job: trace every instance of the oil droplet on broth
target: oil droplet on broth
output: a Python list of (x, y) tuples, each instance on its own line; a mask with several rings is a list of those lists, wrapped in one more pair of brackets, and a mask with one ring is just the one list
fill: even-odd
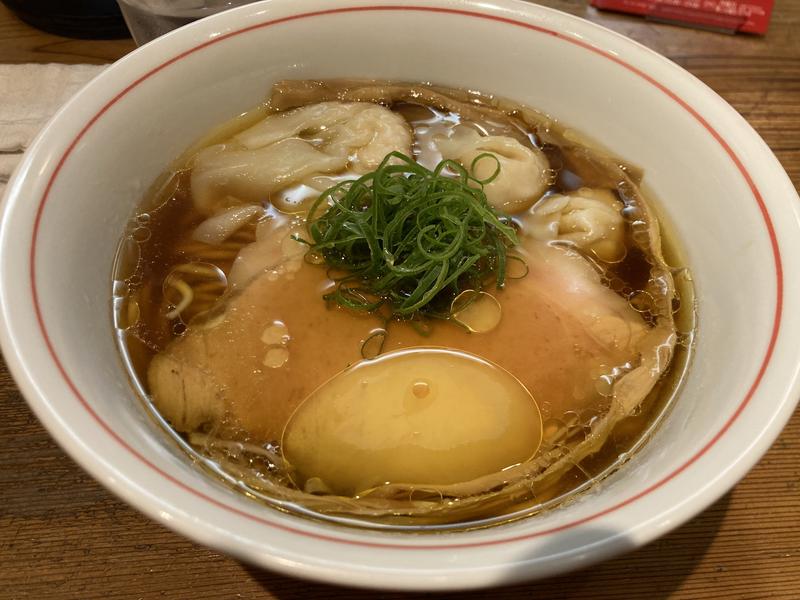
[(289, 342), (290, 338), (288, 328), (281, 320), (273, 320), (264, 330), (261, 336), (261, 340), (264, 344), (271, 345), (284, 345)]
[(451, 305), (451, 314), (453, 319), (474, 333), (486, 333), (495, 328), (500, 322), (502, 309), (498, 301), (490, 294), (473, 290), (465, 290), (454, 299)]
[(373, 359), (380, 355), (383, 349), (387, 333), (385, 329), (381, 328), (376, 328), (369, 332), (369, 335), (362, 341), (361, 350), (361, 354), (364, 359)]
[(426, 397), (430, 392), (430, 383), (421, 380), (416, 382), (412, 386), (412, 392), (414, 396), (421, 399)]
[(288, 362), (289, 358), (289, 350), (284, 346), (275, 346), (268, 348), (262, 364), (270, 368), (280, 368)]
[(414, 348), (384, 354), (372, 360), (365, 360), (342, 372), (314, 391), (292, 415), (284, 432), (282, 445), (284, 457), (293, 468), (295, 482), (302, 490), (308, 480), (320, 480), (335, 494), (354, 496), (378, 485), (396, 483), (435, 486), (469, 481), (530, 459), (538, 449), (542, 436), (542, 421), (538, 406), (526, 388), (507, 371), (477, 356), (443, 348)]
[(506, 279), (511, 280), (524, 278), (528, 274), (529, 268), (524, 258), (520, 256), (510, 254), (507, 256), (506, 273)]

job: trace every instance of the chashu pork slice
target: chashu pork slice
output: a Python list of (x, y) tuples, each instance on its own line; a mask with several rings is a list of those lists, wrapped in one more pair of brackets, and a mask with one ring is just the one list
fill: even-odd
[[(148, 373), (149, 390), (158, 409), (178, 431), (213, 430), (217, 435), (259, 442), (278, 441), (292, 412), (317, 387), (360, 358), (362, 342), (382, 323), (375, 316), (357, 315), (324, 302), (320, 296), (330, 284), (325, 268), (304, 263), (298, 270), (276, 277), (275, 270), (258, 275), (223, 302), (222, 315), (204, 325), (192, 326), (152, 360)], [(640, 368), (648, 353), (661, 342), (662, 333), (650, 328), (626, 301), (601, 283), (600, 276), (582, 256), (570, 250), (526, 238), (522, 248), (530, 270), (523, 279), (510, 281), (503, 292), (494, 292), (503, 310), (498, 327), (487, 333), (470, 333), (451, 323), (435, 322), (431, 336), (424, 337), (408, 325), (391, 323), (383, 351), (414, 346), (445, 346), (471, 352), (498, 363), (521, 380), (538, 401), (544, 419), (595, 406), (608, 392), (608, 375), (616, 367), (636, 375), (626, 387), (626, 401), (636, 405), (650, 390), (661, 372), (651, 368)], [(288, 360), (280, 366), (274, 366), (276, 353), (288, 352)], [(277, 340), (276, 330), (285, 336)]]

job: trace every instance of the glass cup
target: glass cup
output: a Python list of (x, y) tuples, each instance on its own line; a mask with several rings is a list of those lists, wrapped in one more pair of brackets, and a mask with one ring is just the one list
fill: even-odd
[(255, 0), (118, 0), (122, 12), (128, 27), (136, 43), (140, 45), (181, 26), (215, 13), (246, 4)]

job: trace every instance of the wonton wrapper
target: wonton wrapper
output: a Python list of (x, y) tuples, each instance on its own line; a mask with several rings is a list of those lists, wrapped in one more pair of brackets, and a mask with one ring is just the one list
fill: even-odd
[[(271, 194), (317, 174), (340, 173), (347, 167), (360, 174), (377, 168), (388, 152), (396, 151), (410, 154), (411, 132), (404, 118), (383, 107), (368, 103), (325, 102), (283, 113), (271, 114), (255, 125), (236, 135), (229, 142), (204, 148), (192, 162), (191, 189), (196, 209), (205, 214), (212, 214), (219, 209), (220, 200), (233, 197), (249, 202), (265, 202)], [(307, 132), (310, 139), (298, 137)]]
[[(461, 126), (455, 128), (453, 134), (436, 142), (443, 158), (457, 161), (479, 181), (486, 181), (483, 187), (488, 202), (496, 209), (508, 214), (518, 213), (528, 208), (541, 197), (548, 186), (548, 172), (549, 165), (545, 156), (540, 150), (525, 146), (517, 140), (509, 136), (482, 136), (472, 128)], [(494, 159), (483, 155), (490, 154)]]
[(542, 199), (534, 205), (527, 220), (531, 234), (538, 239), (545, 241), (554, 240), (568, 241), (605, 262), (612, 263), (621, 261), (625, 255), (625, 220), (621, 213), (624, 205), (610, 190), (585, 187), (567, 194), (552, 194)]

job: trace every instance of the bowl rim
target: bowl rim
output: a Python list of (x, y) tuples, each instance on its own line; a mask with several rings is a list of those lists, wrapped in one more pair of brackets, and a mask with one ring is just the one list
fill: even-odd
[[(496, 0), (491, 3), (454, 2), (449, 0), (421, 0), (421, 4), (394, 5), (384, 0), (307, 12), (297, 12), (289, 16), (263, 20), (214, 36), (152, 67), (119, 92), (88, 121), (56, 161), (37, 208), (30, 252), (30, 283), (36, 317), (44, 343), (69, 390), (101, 428), (126, 450), (160, 476), (195, 496), (223, 509), (274, 528), (325, 541), (378, 549), (427, 551), (439, 549), (459, 549), (511, 543), (564, 531), (604, 516), (634, 502), (666, 484), (697, 461), (723, 436), (744, 410), (758, 388), (772, 358), (781, 325), (784, 277), (778, 238), (762, 196), (742, 161), (725, 139), (686, 101), (655, 78), (607, 50), (564, 32), (508, 16), (509, 9), (529, 16), (540, 11), (602, 34), (610, 34), (673, 66), (668, 59), (629, 39), (594, 23), (551, 9), (515, 0)], [(553, 36), (611, 60), (640, 77), (666, 94), (694, 117), (724, 149), (748, 184), (764, 219), (771, 243), (776, 274), (776, 307), (770, 342), (755, 379), (745, 397), (722, 427), (707, 443), (676, 470), (626, 500), (588, 517), (550, 529), (485, 541), (418, 545), (360, 540), (293, 527), (259, 517), (223, 503), (188, 486), (154, 464), (129, 445), (97, 414), (72, 381), (55, 352), (45, 327), (36, 287), (36, 244), (41, 218), (52, 187), (68, 157), (83, 137), (115, 103), (148, 78), (195, 52), (241, 34), (280, 23), (328, 15), (367, 11), (412, 11), (440, 13), (463, 17), (487, 19)], [(271, 556), (254, 556), (230, 544), (222, 544), (208, 532), (198, 533), (196, 522), (177, 523), (172, 518), (165, 519), (152, 498), (119, 482), (111, 483), (107, 475), (114, 472), (113, 467), (99, 464), (93, 456), (78, 449), (68, 425), (56, 422), (48, 408), (48, 399), (40, 393), (31, 369), (26, 363), (20, 344), (4, 325), (0, 330), (0, 342), (10, 369), (30, 406), (60, 445), (82, 466), (116, 494), (152, 518), (190, 538), (275, 570), (329, 582), (341, 582), (341, 572), (327, 572), (318, 567), (287, 564)], [(739, 458), (726, 477), (704, 491), (704, 496), (670, 522), (669, 528), (677, 527), (721, 496), (761, 457), (761, 451)], [(3, 217), (19, 198), (25, 174), (43, 147), (48, 134), (76, 103), (74, 99), (48, 124), (31, 147), (8, 189), (2, 208)], [(375, 582), (369, 573), (355, 569), (348, 572), (348, 583), (370, 587), (377, 585), (408, 589), (452, 589), (498, 583), (484, 574), (465, 586), (451, 580), (442, 585), (432, 579), (411, 585), (399, 580)], [(767, 423), (757, 438), (764, 451), (777, 436), (792, 412), (793, 399), (784, 399), (779, 407), (785, 416)], [(180, 39), (190, 31), (202, 31), (209, 28), (218, 17), (210, 17), (152, 43), (163, 46), (166, 39)], [(267, 14), (271, 1), (265, 1), (228, 11), (224, 19), (233, 15)], [(608, 544), (591, 559), (584, 559), (582, 565), (626, 550), (625, 544), (609, 539)], [(14, 310), (0, 293), (0, 320), (10, 324)], [(636, 544), (645, 543), (666, 531), (639, 532)], [(755, 143), (764, 143), (744, 120), (739, 117)], [(703, 83), (681, 69), (684, 78), (710, 91)], [(134, 63), (141, 56), (135, 51), (119, 63)], [(0, 227), (0, 247), (2, 243), (9, 219), (3, 218)], [(505, 574), (503, 581), (527, 578)], [(786, 177), (776, 158), (767, 150), (778, 169)], [(797, 374), (793, 374), (792, 388), (798, 388)], [(730, 108), (723, 100), (711, 92), (725, 107)], [(92, 88), (91, 82), (79, 96)], [(266, 9), (261, 13), (252, 12), (259, 8)], [(0, 283), (6, 276), (0, 271)]]

